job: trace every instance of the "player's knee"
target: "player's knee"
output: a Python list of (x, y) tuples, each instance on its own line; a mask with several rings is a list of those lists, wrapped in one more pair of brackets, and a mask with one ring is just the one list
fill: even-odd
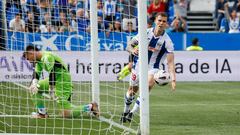
[(130, 96), (134, 96), (138, 91), (138, 87), (136, 86), (131, 86), (130, 88), (129, 86), (128, 92)]
[(155, 83), (154, 79), (153, 81), (149, 81), (149, 89), (150, 91), (153, 87)]
[(155, 81), (153, 75), (152, 75), (148, 76), (149, 91), (150, 90), (151, 90), (155, 84)]

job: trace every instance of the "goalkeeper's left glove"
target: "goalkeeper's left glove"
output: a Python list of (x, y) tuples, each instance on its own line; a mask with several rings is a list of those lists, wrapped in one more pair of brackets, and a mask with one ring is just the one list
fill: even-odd
[(33, 95), (37, 93), (38, 91), (39, 86), (38, 81), (37, 79), (33, 79), (31, 85), (29, 89), (31, 91), (29, 92), (33, 94)]

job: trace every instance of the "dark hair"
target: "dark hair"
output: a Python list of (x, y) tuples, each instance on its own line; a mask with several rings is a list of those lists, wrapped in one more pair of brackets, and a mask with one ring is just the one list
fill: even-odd
[(39, 51), (39, 48), (35, 47), (37, 46), (32, 45), (28, 45), (26, 48), (26, 51)]
[(33, 45), (28, 45), (25, 50), (25, 52), (24, 52), (22, 57), (25, 58), (26, 57), (26, 53), (30, 51), (39, 51), (40, 49)]
[(167, 13), (163, 12), (159, 12), (161, 13), (157, 13), (155, 16), (155, 20), (158, 16), (167, 17), (168, 17)]
[(21, 18), (21, 13), (17, 13), (16, 12), (15, 17), (17, 16), (20, 16)]
[(193, 38), (192, 40), (192, 44), (195, 45), (197, 44), (199, 40), (197, 39), (199, 38)]

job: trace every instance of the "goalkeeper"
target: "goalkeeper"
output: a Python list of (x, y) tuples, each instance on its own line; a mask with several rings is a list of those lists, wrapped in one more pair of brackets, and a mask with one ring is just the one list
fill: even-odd
[[(44, 93), (49, 93), (50, 96), (52, 100), (56, 101), (58, 105), (58, 107), (61, 111), (63, 117), (76, 117), (80, 116), (82, 112), (92, 112), (95, 116), (99, 116), (98, 106), (97, 103), (92, 103), (85, 105), (80, 106), (76, 106), (72, 105), (70, 101), (71, 97), (72, 89), (73, 84), (72, 86), (71, 76), (66, 66), (60, 57), (50, 52), (43, 51), (42, 53), (37, 47), (30, 45), (26, 47), (26, 51), (23, 53), (23, 57), (33, 64), (35, 67), (33, 74), (33, 79), (31, 84), (29, 90), (33, 97), (33, 100), (37, 108), (37, 113), (33, 113), (32, 116), (34, 118), (47, 118), (48, 116), (47, 111), (44, 105), (44, 99), (42, 95)], [(43, 70), (47, 71), (49, 73), (49, 77), (45, 79), (40, 80)]]

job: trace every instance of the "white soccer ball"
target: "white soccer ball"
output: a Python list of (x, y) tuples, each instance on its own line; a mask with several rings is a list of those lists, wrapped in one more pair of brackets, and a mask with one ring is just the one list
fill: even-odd
[(170, 82), (170, 75), (167, 71), (163, 70), (159, 70), (158, 72), (154, 74), (154, 78), (156, 83), (161, 86), (166, 85)]

